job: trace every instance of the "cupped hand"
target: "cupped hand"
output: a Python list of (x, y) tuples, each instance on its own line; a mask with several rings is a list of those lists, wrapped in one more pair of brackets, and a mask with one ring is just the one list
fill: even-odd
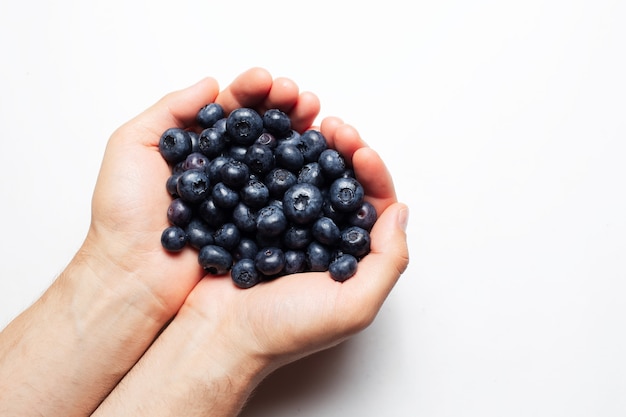
[[(192, 128), (198, 110), (207, 103), (216, 102), (223, 106), (226, 114), (238, 107), (251, 107), (261, 112), (269, 108), (279, 108), (290, 115), (294, 128), (302, 129), (311, 125), (317, 116), (320, 106), (317, 97), (311, 93), (301, 92), (294, 82), (285, 78), (273, 78), (265, 69), (253, 68), (239, 75), (227, 88), (220, 92), (218, 84), (213, 78), (207, 78), (188, 88), (168, 94), (150, 108), (115, 131), (108, 142), (92, 201), (92, 218), (90, 228), (81, 252), (86, 261), (92, 263), (92, 269), (106, 276), (105, 281), (115, 277), (126, 280), (130, 274), (138, 287), (150, 293), (162, 307), (166, 315), (173, 315), (187, 295), (203, 274), (193, 249), (174, 254), (168, 253), (160, 245), (160, 234), (168, 225), (166, 214), (171, 198), (164, 187), (171, 171), (157, 149), (160, 135), (170, 127)], [(112, 287), (128, 284), (128, 282), (104, 282)]]

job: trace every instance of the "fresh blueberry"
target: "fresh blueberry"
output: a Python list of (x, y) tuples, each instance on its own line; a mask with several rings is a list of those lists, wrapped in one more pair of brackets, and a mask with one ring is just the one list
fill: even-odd
[(228, 117), (226, 123), (226, 131), (235, 144), (247, 146), (253, 143), (259, 137), (263, 130), (263, 119), (255, 110), (248, 108), (239, 108), (232, 111)]
[(269, 200), (270, 195), (268, 187), (261, 181), (257, 179), (250, 179), (246, 185), (240, 190), (241, 201), (250, 207), (255, 208), (260, 208), (266, 205)]
[(291, 274), (303, 272), (306, 270), (307, 265), (306, 260), (306, 256), (305, 252), (301, 251), (293, 250), (286, 250), (285, 253), (285, 261), (284, 274)]
[(323, 176), (328, 180), (333, 180), (340, 177), (344, 173), (346, 169), (345, 161), (343, 157), (337, 150), (331, 148), (323, 150), (318, 159), (318, 163), (321, 169)]
[(237, 161), (244, 162), (246, 157), (248, 147), (243, 145), (231, 145), (228, 149), (227, 154), (230, 158)]
[(274, 152), (275, 159), (277, 165), (295, 173), (299, 171), (304, 164), (304, 157), (301, 151), (294, 144), (288, 143), (283, 142), (277, 146)]
[(278, 141), (274, 135), (268, 132), (263, 132), (257, 139), (255, 142), (257, 144), (267, 146), (271, 149), (275, 149), (278, 143)]
[(341, 234), (339, 227), (335, 224), (333, 220), (327, 217), (319, 217), (315, 222), (312, 227), (312, 234), (315, 239), (322, 244), (330, 246), (335, 245), (339, 241)]
[(304, 165), (300, 171), (297, 177), (297, 182), (302, 183), (309, 183), (319, 188), (323, 188), (325, 180), (322, 174), (320, 166), (317, 162), (311, 162)]
[(341, 231), (341, 237), (339, 247), (344, 253), (350, 254), (358, 258), (365, 256), (370, 251), (371, 239), (368, 231), (357, 226), (349, 226)]
[(196, 121), (202, 128), (212, 127), (219, 119), (223, 118), (225, 114), (222, 106), (217, 103), (209, 103), (200, 109), (196, 115)]
[(278, 198), (282, 199), (285, 192), (292, 186), (296, 184), (297, 178), (295, 174), (286, 169), (282, 168), (275, 168), (266, 176), (264, 182), (269, 190), (270, 196), (274, 198)]
[(180, 251), (184, 248), (187, 243), (187, 236), (185, 230), (180, 227), (176, 226), (169, 226), (162, 232), (161, 239), (161, 243), (163, 247), (168, 251), (172, 252), (176, 252)]
[(184, 160), (188, 154), (192, 152), (192, 142), (188, 132), (180, 128), (169, 128), (161, 135), (159, 143), (159, 150), (162, 156), (168, 163), (173, 164)]
[(166, 189), (169, 194), (173, 197), (175, 198), (178, 196), (177, 191), (177, 186), (179, 177), (181, 176), (182, 172), (177, 172), (179, 173), (172, 173), (168, 178), (166, 182)]
[(232, 252), (234, 259), (239, 260), (247, 258), (251, 259), (255, 258), (258, 251), (258, 246), (254, 239), (247, 238), (241, 238), (237, 246)]
[(226, 126), (227, 117), (224, 117), (216, 121), (212, 127), (216, 129), (219, 133), (223, 135), (227, 135)]
[(225, 223), (215, 231), (213, 236), (215, 245), (217, 245), (229, 251), (235, 248), (238, 244), (240, 240), (241, 236), (240, 231), (234, 223)]
[(274, 237), (279, 235), (285, 231), (288, 225), (287, 219), (282, 209), (273, 205), (262, 207), (258, 212), (256, 222), (257, 234), (266, 237)]
[(256, 232), (256, 214), (249, 206), (242, 202), (239, 202), (234, 208), (232, 212), (232, 221), (242, 233), (252, 233)]
[(214, 244), (214, 240), (213, 235), (214, 232), (212, 228), (210, 228), (208, 224), (199, 218), (193, 218), (187, 226), (185, 230), (188, 237), (188, 241), (191, 246), (197, 249), (199, 249), (207, 245)]
[(263, 123), (265, 128), (270, 132), (275, 135), (279, 137), (283, 137), (287, 135), (291, 132), (291, 121), (288, 115), (282, 111), (278, 109), (268, 109), (263, 115)]
[(285, 257), (284, 253), (280, 248), (274, 247), (267, 247), (260, 250), (255, 257), (255, 268), (265, 276), (272, 276), (280, 273), (283, 269), (285, 265)]
[(214, 275), (221, 275), (227, 273), (232, 266), (232, 257), (228, 250), (218, 245), (206, 245), (199, 250), (198, 257), (198, 262), (207, 273)]
[(189, 135), (191, 140), (192, 146), (191, 152), (199, 152), (199, 134), (194, 131), (188, 130), (190, 131), (187, 131)]
[(185, 201), (192, 203), (197, 203), (203, 200), (210, 192), (210, 184), (209, 179), (204, 170), (192, 169), (182, 173), (177, 182), (177, 193), (179, 197)]
[(348, 213), (338, 211), (331, 203), (329, 198), (324, 198), (324, 201), (322, 211), (322, 215), (331, 219), (338, 225), (344, 222), (346, 217)]
[(302, 134), (300, 139), (302, 144), (301, 146), (301, 150), (304, 156), (306, 162), (316, 162), (321, 154), (327, 147), (327, 143), (325, 137), (319, 131), (311, 129), (306, 131)]
[(354, 275), (357, 271), (358, 263), (357, 259), (352, 255), (344, 253), (338, 256), (330, 262), (328, 269), (330, 275), (334, 280), (339, 282), (343, 282)]
[(231, 159), (224, 156), (219, 156), (213, 159), (212, 159), (207, 169), (207, 171), (211, 183), (214, 184), (222, 181), (222, 179), (220, 171), (223, 165)]
[(306, 250), (307, 266), (308, 270), (313, 271), (327, 271), (331, 260), (331, 252), (328, 247), (318, 242), (314, 241), (308, 245)]
[(323, 199), (321, 192), (317, 187), (309, 183), (297, 183), (288, 189), (285, 193), (283, 199), (283, 210), (288, 220), (299, 225), (311, 223), (317, 218), (322, 209)]
[(256, 143), (254, 143), (247, 149), (244, 161), (248, 166), (251, 172), (258, 175), (266, 175), (274, 166), (274, 153), (270, 147)]
[(372, 204), (367, 201), (363, 201), (362, 205), (348, 216), (347, 221), (351, 225), (361, 227), (369, 232), (371, 230), (377, 219), (377, 214), (376, 210)]
[(330, 185), (329, 198), (334, 208), (342, 212), (348, 212), (356, 210), (361, 207), (364, 196), (364, 190), (361, 184), (354, 178), (344, 178), (342, 177), (337, 179)]
[(199, 203), (197, 207), (197, 215), (213, 228), (217, 228), (228, 221), (230, 215), (229, 211), (221, 208), (217, 206), (211, 197), (209, 197)]
[(234, 189), (239, 189), (244, 186), (247, 182), (249, 178), (250, 172), (248, 167), (245, 163), (236, 160), (230, 159), (220, 168), (220, 172), (221, 178), (223, 183)]
[(255, 263), (253, 259), (244, 258), (237, 261), (233, 266), (231, 270), (231, 277), (234, 284), (238, 287), (244, 289), (250, 288), (257, 284), (261, 281), (261, 276), (255, 266)]
[(211, 195), (216, 205), (221, 208), (226, 209), (231, 209), (236, 206), (239, 202), (239, 193), (235, 191), (222, 182), (219, 182), (213, 186)]
[(184, 228), (191, 220), (193, 216), (193, 206), (189, 203), (180, 198), (174, 198), (170, 203), (168, 207), (167, 213), (167, 217), (171, 224)]
[(186, 171), (192, 169), (206, 170), (210, 163), (210, 159), (205, 155), (201, 153), (197, 152), (191, 152), (186, 158), (183, 164), (183, 169)]
[(210, 158), (214, 158), (222, 154), (222, 152), (227, 148), (227, 140), (226, 135), (222, 133), (214, 127), (210, 127), (205, 129), (200, 133), (198, 141), (199, 141), (198, 147), (200, 152)]
[(287, 135), (277, 138), (279, 139), (279, 143), (286, 142), (299, 144), (300, 143), (299, 138), (300, 140), (301, 134), (297, 131), (291, 128), (291, 131), (287, 133)]
[(313, 236), (310, 227), (292, 226), (285, 231), (283, 238), (283, 242), (285, 247), (289, 249), (296, 250), (303, 250), (312, 242)]

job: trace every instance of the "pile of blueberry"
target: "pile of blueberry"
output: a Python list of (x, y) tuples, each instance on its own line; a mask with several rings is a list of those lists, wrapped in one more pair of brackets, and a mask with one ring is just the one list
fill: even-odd
[(177, 252), (189, 245), (198, 250), (198, 261), (207, 273), (218, 275), (230, 272), (233, 281), (239, 288), (249, 288), (260, 282), (289, 274), (311, 271), (328, 271), (335, 281), (344, 281), (355, 274), (358, 261), (370, 251), (370, 231), (378, 217), (374, 207), (364, 199), (364, 190), (339, 152), (329, 147), (321, 132), (311, 129), (300, 133), (293, 129), (288, 115), (277, 109), (269, 109), (262, 115), (250, 108), (238, 108), (227, 115), (218, 103), (210, 103), (198, 111), (196, 118), (198, 131), (175, 128), (167, 129), (160, 138), (159, 151), (172, 169), (166, 186), (173, 199), (166, 212), (170, 225), (162, 232), (161, 245), (168, 251)]

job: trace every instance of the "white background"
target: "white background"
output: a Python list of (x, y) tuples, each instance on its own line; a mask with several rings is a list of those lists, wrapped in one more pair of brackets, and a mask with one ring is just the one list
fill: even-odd
[(79, 248), (89, 223), (90, 200), (105, 144), (114, 129), (171, 90), (182, 88), (210, 74), (224, 86), (245, 69), (262, 65), (274, 75), (291, 77), (304, 90), (316, 91), (322, 102), (321, 116), (336, 115), (357, 127), (367, 142), (381, 153), (393, 173), (400, 199), (410, 205), (409, 240), (412, 262), (372, 326), (347, 343), (284, 368), (262, 383), (243, 416), (425, 416), (622, 416), (626, 414), (626, 220), (626, 2), (616, 1), (400, 1), (232, 2), (78, 1), (3, 1), (0, 7), (0, 225), (0, 325), (4, 325), (41, 294)]

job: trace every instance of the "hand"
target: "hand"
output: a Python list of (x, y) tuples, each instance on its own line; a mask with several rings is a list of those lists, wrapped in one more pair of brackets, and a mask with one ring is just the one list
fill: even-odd
[[(408, 263), (405, 229), (408, 214), (407, 207), (397, 201), (391, 177), (378, 154), (366, 146), (355, 129), (335, 117), (322, 121), (321, 130), (331, 146), (339, 150), (353, 166), (370, 202), (375, 206), (380, 216), (371, 233), (371, 251), (359, 264), (357, 274), (342, 283), (334, 282), (327, 273), (318, 272), (289, 275), (243, 290), (236, 287), (228, 276), (207, 276), (195, 286), (174, 320), (94, 415), (136, 415), (165, 416), (172, 412), (188, 416), (233, 416), (238, 413), (249, 394), (262, 378), (279, 366), (339, 343), (370, 324)], [(151, 402), (152, 398), (160, 398), (158, 403)]]

